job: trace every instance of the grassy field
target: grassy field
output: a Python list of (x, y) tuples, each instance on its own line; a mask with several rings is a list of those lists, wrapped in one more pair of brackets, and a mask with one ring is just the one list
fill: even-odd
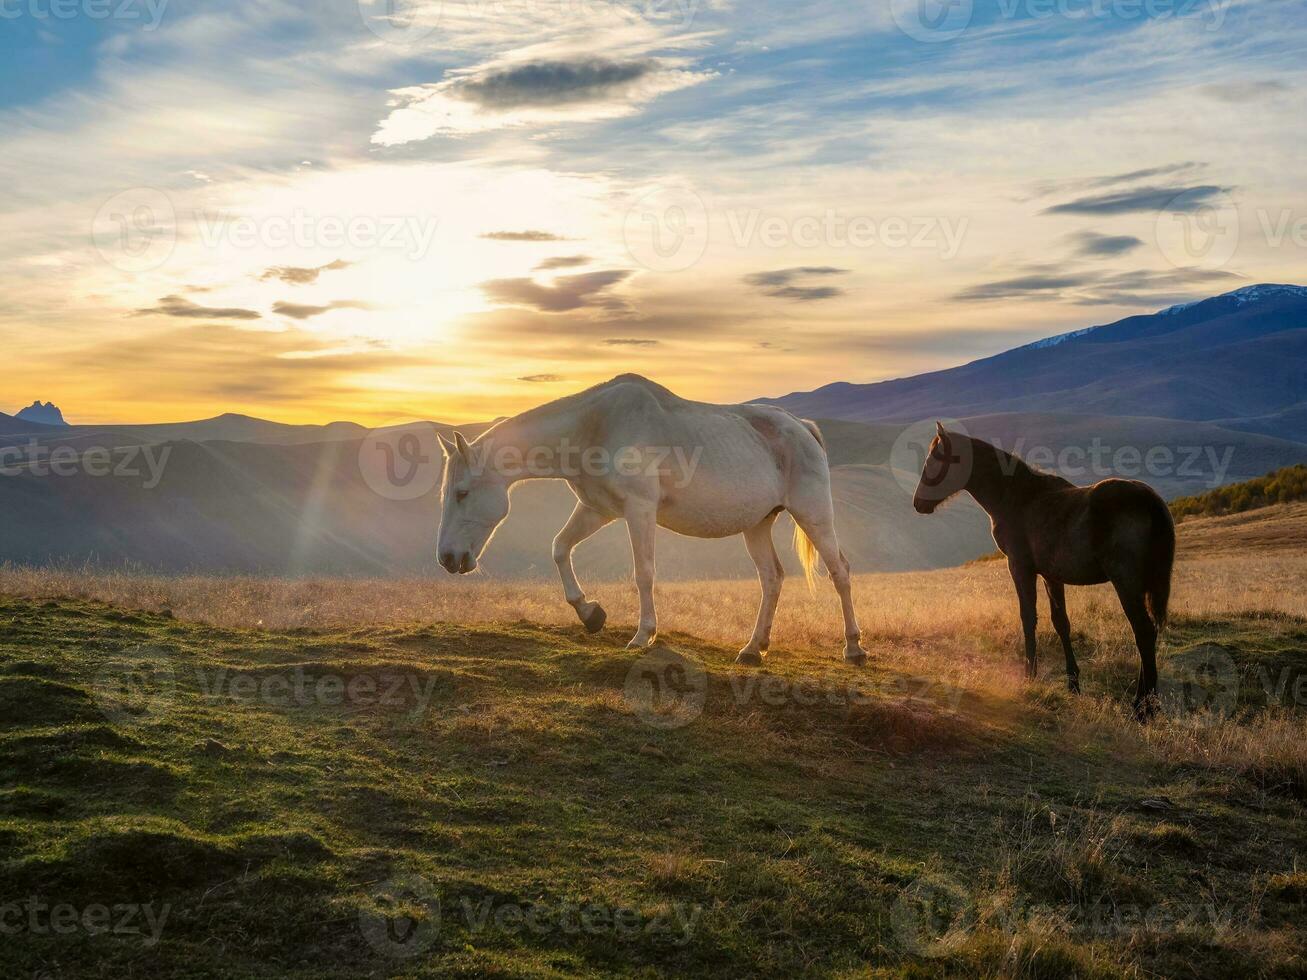
[(1013, 597), (995, 564), (924, 574), (859, 577), (856, 592), (873, 660), (861, 672), (841, 664), (834, 599), (789, 583), (765, 670), (733, 667), (757, 598), (752, 583), (685, 584), (663, 589), (661, 646), (641, 657), (622, 649), (634, 619), (629, 584), (605, 583), (592, 591), (610, 607), (610, 629), (587, 637), (552, 588), (487, 582), (270, 582), (0, 570), (0, 837), (4, 842), (0, 975), (20, 977), (239, 977), (693, 975), (1132, 977), (1303, 976), (1307, 971), (1307, 560), (1300, 553), (1228, 554), (1190, 544), (1178, 569), (1174, 622), (1163, 643), (1167, 715), (1144, 729), (1127, 716), (1136, 657), (1109, 593), (1075, 589), (1071, 611), (1086, 695), (1067, 696), (1054, 638), (1041, 631), (1042, 679), (1021, 679)]

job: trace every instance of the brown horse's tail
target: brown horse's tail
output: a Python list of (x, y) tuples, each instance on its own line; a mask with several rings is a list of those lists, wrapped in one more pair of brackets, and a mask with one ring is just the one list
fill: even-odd
[(1150, 612), (1159, 633), (1164, 628), (1167, 619), (1176, 541), (1174, 522), (1168, 507), (1160, 497), (1155, 497), (1153, 520), (1149, 548), (1149, 562), (1146, 586), (1146, 596)]

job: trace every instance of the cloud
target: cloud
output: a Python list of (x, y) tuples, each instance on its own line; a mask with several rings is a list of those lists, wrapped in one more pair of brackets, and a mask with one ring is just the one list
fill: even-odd
[(479, 237), (486, 239), (505, 242), (558, 242), (567, 241), (568, 239), (550, 232), (538, 230), (525, 230), (523, 231), (499, 231), (483, 233)]
[(161, 298), (157, 307), (139, 309), (133, 312), (132, 316), (162, 315), (172, 317), (195, 318), (213, 320), (217, 319), (256, 320), (261, 318), (261, 314), (255, 311), (241, 308), (227, 308), (207, 307), (196, 304), (178, 295), (169, 295)]
[(1190, 186), (1151, 186), (1080, 198), (1044, 209), (1041, 214), (1115, 215), (1166, 210), (1187, 213), (1196, 211), (1213, 198), (1229, 192), (1233, 188), (1214, 185)]
[(1156, 166), (1094, 177), (1079, 178), (1066, 180), (1052, 180), (1039, 182), (1034, 185), (1033, 192), (1035, 197), (1046, 197), (1054, 194), (1107, 188), (1167, 176), (1173, 177), (1180, 174), (1193, 174), (1206, 168), (1206, 164), (1194, 161), (1182, 161), (1176, 163)]
[(1207, 84), (1199, 90), (1205, 95), (1219, 101), (1235, 104), (1249, 103), (1272, 97), (1281, 93), (1289, 91), (1289, 86), (1277, 79), (1256, 81), (1249, 80)]
[(307, 319), (337, 309), (355, 309), (362, 310), (371, 309), (370, 304), (361, 301), (347, 300), (338, 300), (325, 305), (305, 305), (279, 301), (273, 304), (273, 313), (300, 320)]
[(543, 312), (557, 313), (590, 307), (596, 307), (614, 311), (627, 310), (627, 304), (618, 297), (610, 295), (608, 291), (628, 278), (632, 270), (603, 270), (582, 274), (558, 277), (551, 285), (544, 285), (527, 278), (500, 279), (484, 282), (480, 285), (487, 297), (501, 304), (527, 307)]
[(1066, 289), (1087, 284), (1093, 278), (1079, 275), (1052, 275), (1034, 274), (980, 284), (965, 288), (954, 295), (956, 299), (963, 301), (990, 300), (1026, 296), (1032, 293), (1046, 293), (1059, 294)]
[(1092, 231), (1082, 231), (1069, 236), (1074, 243), (1078, 253), (1087, 256), (1114, 256), (1124, 254), (1144, 244), (1143, 240), (1131, 235), (1106, 235)]
[(971, 286), (956, 293), (954, 298), (961, 301), (987, 301), (1005, 299), (1065, 300), (1081, 305), (1161, 305), (1189, 298), (1188, 288), (1240, 278), (1236, 274), (1222, 270), (1191, 268), (1159, 271), (1141, 270), (1122, 273), (1100, 273), (1089, 271), (1053, 271), (1043, 267), (1024, 275)]
[(627, 346), (632, 347), (650, 347), (659, 345), (659, 341), (651, 339), (639, 338), (607, 338), (600, 343), (604, 346), (617, 347)]
[(260, 281), (276, 279), (288, 284), (301, 285), (316, 283), (321, 273), (325, 271), (338, 271), (348, 267), (353, 264), (339, 259), (318, 267), (305, 267), (283, 266), (272, 267), (268, 269), (258, 277)]
[(552, 383), (564, 380), (561, 376), (553, 374), (537, 374), (524, 376), (517, 378), (518, 381), (533, 383)]
[(715, 76), (715, 72), (688, 70), (656, 58), (610, 59), (592, 55), (487, 65), (449, 74), (442, 82), (394, 90), (394, 108), (371, 139), (377, 144), (391, 146), (439, 135), (456, 136), (511, 127), (593, 121), (630, 115), (658, 96), (699, 83)]
[(745, 283), (759, 288), (763, 295), (803, 302), (808, 302), (832, 298), (843, 295), (844, 289), (833, 286), (806, 286), (793, 284), (795, 279), (847, 274), (850, 270), (827, 266), (801, 266), (750, 274), (743, 277)]
[(589, 256), (581, 255), (559, 256), (546, 259), (535, 266), (536, 270), (541, 271), (566, 268), (572, 268), (587, 264), (592, 261)]

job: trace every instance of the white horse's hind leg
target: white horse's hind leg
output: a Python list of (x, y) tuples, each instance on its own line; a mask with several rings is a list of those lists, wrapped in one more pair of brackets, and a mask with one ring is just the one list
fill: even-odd
[(613, 520), (579, 501), (571, 516), (554, 540), (552, 554), (562, 581), (566, 601), (573, 606), (588, 632), (594, 633), (602, 629), (607, 615), (599, 603), (586, 601), (584, 593), (575, 575), (571, 558), (574, 547)]
[(628, 650), (651, 646), (656, 636), (657, 624), (653, 592), (655, 572), (655, 558), (656, 506), (630, 501), (626, 509), (626, 519), (631, 542), (634, 572), (640, 603), (640, 618), (638, 632), (627, 645)]
[(771, 514), (757, 525), (744, 532), (746, 547), (757, 568), (761, 589), (761, 599), (755, 629), (751, 640), (739, 653), (736, 659), (737, 664), (761, 665), (763, 653), (768, 650), (771, 629), (784, 578), (784, 570), (775, 550), (772, 533), (777, 514)]
[(845, 641), (844, 657), (846, 661), (859, 665), (865, 662), (867, 654), (860, 644), (860, 628), (857, 622), (852, 601), (849, 564), (839, 547), (832, 520), (813, 523), (791, 512), (796, 521), (815, 546), (825, 565), (841, 601), (845, 632)]

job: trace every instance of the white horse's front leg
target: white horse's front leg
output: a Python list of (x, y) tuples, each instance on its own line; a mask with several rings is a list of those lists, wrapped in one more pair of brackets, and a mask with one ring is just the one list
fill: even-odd
[(656, 637), (657, 625), (653, 592), (655, 563), (656, 506), (631, 501), (626, 507), (626, 519), (631, 542), (634, 572), (640, 603), (640, 619), (638, 632), (627, 645), (627, 649), (638, 649), (650, 646)]
[(567, 602), (572, 605), (588, 632), (594, 633), (602, 629), (607, 616), (600, 603), (586, 601), (584, 593), (575, 575), (571, 558), (574, 547), (608, 524), (612, 519), (578, 501), (577, 505), (569, 519), (554, 539), (552, 555), (559, 572)]

